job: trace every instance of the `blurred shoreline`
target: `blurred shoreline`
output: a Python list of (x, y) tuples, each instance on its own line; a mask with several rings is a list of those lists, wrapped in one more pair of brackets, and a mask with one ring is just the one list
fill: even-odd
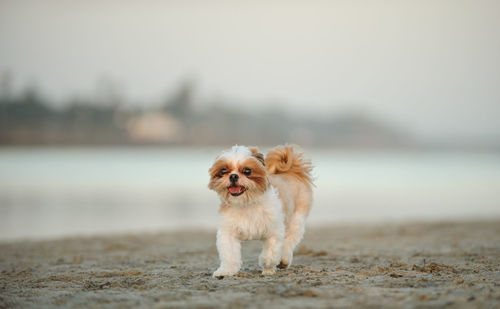
[[(202, 227), (213, 228), (217, 225), (219, 200), (207, 187), (208, 177), (207, 170), (222, 147), (27, 147), (0, 147), (0, 239), (27, 237), (43, 237), (128, 231), (173, 230), (186, 227)], [(496, 152), (449, 152), (391, 151), (381, 150), (363, 151), (305, 148), (315, 166), (314, 175), (315, 179), (314, 206), (307, 224), (311, 226), (343, 222), (399, 222), (405, 220), (455, 220), (500, 217), (500, 210), (497, 202), (500, 198), (500, 158)]]
[[(76, 240), (110, 239), (136, 237), (158, 237), (161, 235), (190, 235), (195, 234), (214, 235), (214, 242), (217, 229), (213, 226), (189, 226), (185, 227), (165, 228), (134, 230), (127, 229), (108, 232), (71, 233), (71, 234), (44, 236), (29, 236), (9, 238), (0, 238), (0, 246), (5, 245), (16, 245), (26, 243), (39, 243), (64, 242)], [(306, 223), (306, 233), (311, 230), (315, 232), (320, 231), (327, 231), (341, 229), (377, 230), (384, 226), (392, 228), (407, 226), (452, 226), (471, 225), (478, 226), (482, 225), (489, 226), (494, 226), (500, 222), (500, 217), (488, 217), (477, 217), (448, 219), (438, 218), (434, 219), (430, 218), (425, 219), (419, 218), (409, 218), (397, 220), (375, 221), (347, 221), (343, 222), (339, 221), (334, 221), (329, 223), (311, 224)], [(243, 243), (253, 242), (255, 241), (246, 241)]]

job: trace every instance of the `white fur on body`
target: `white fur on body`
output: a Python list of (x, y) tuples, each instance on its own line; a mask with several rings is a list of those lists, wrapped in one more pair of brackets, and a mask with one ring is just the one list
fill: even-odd
[(264, 244), (262, 252), (259, 258), (259, 264), (263, 269), (263, 273), (272, 275), (275, 271), (275, 266), (280, 262), (281, 254), (281, 249), (284, 241), (285, 231), (284, 219), (281, 202), (275, 189), (272, 186), (263, 196), (249, 204), (238, 204), (230, 206), (222, 215), (220, 225), (217, 234), (217, 239), (216, 243), (221, 261), (220, 267), (214, 272), (213, 276), (227, 276), (236, 274), (240, 270), (241, 264), (241, 240), (264, 240)]
[[(263, 250), (259, 257), (259, 264), (263, 269), (262, 274), (274, 274), (279, 263), (281, 267), (288, 267), (292, 263), (293, 251), (302, 238), (304, 233), (305, 222), (312, 202), (312, 193), (310, 185), (288, 174), (273, 174), (268, 176), (270, 185), (265, 193), (249, 201), (237, 196), (231, 196), (226, 199), (221, 197), (222, 206), (226, 206), (221, 213), (221, 220), (217, 234), (217, 247), (220, 259), (220, 267), (213, 273), (214, 277), (230, 276), (235, 274), (241, 269), (241, 240), (263, 240)], [(234, 146), (231, 150), (220, 155), (233, 161), (242, 161), (252, 154), (246, 146)]]

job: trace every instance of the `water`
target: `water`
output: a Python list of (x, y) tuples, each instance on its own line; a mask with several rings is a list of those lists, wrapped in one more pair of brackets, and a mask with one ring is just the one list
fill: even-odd
[[(0, 148), (0, 239), (41, 238), (73, 235), (168, 230), (182, 228), (214, 228), (217, 222), (218, 200), (214, 192), (207, 190), (208, 169), (219, 150), (210, 148), (5, 148)], [(469, 153), (376, 152), (353, 152), (325, 150), (314, 150), (309, 153), (316, 167), (315, 201), (308, 224), (313, 225), (350, 222), (377, 222), (401, 220), (442, 220), (500, 218), (500, 158), (499, 154)]]

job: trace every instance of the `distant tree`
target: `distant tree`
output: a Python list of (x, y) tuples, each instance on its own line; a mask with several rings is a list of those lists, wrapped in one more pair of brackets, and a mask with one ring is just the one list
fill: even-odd
[(12, 76), (10, 72), (7, 71), (2, 73), (0, 76), (0, 104), (6, 104), (11, 101), (12, 97), (12, 80), (13, 80)]
[(30, 85), (23, 90), (16, 98), (12, 97), (4, 102), (0, 111), (2, 115), (2, 119), (9, 123), (16, 125), (18, 124), (27, 125), (33, 125), (43, 123), (54, 118), (54, 111), (48, 107), (35, 85)]
[(195, 82), (188, 80), (181, 83), (180, 87), (176, 90), (172, 96), (167, 99), (164, 105), (163, 109), (169, 112), (173, 115), (181, 120), (184, 120), (188, 117), (192, 110), (192, 107), (195, 90)]

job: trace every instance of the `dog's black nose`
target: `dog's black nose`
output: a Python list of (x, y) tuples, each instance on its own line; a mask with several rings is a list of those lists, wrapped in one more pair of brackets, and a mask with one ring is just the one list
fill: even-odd
[(231, 174), (229, 177), (230, 181), (233, 183), (237, 182), (239, 178), (240, 177), (236, 174)]

